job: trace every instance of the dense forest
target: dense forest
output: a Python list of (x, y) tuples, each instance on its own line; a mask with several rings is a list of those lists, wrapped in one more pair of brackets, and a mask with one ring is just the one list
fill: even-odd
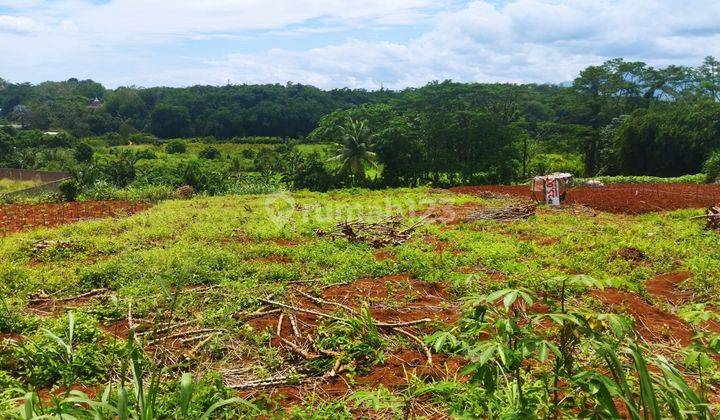
[[(338, 145), (338, 170), (346, 184), (361, 184), (366, 181), (366, 169), (377, 164), (383, 186), (412, 185), (428, 182), (448, 184), (515, 182), (535, 174), (562, 169), (579, 175), (641, 175), (674, 176), (702, 172), (706, 163), (720, 160), (713, 152), (720, 149), (720, 62), (710, 56), (697, 67), (673, 66), (658, 69), (642, 63), (617, 59), (584, 69), (570, 85), (455, 83), (447, 80), (400, 91), (333, 90), (327, 91), (304, 85), (246, 85), (141, 88), (126, 87), (110, 90), (92, 80), (14, 84), (0, 79), (0, 119), (26, 129), (61, 129), (76, 137), (112, 135), (124, 142), (142, 132), (160, 139), (206, 137), (209, 142), (251, 136), (273, 136), (305, 142), (334, 143)], [(298, 166), (283, 167), (298, 161), (286, 157), (270, 168), (294, 176)], [(12, 152), (10, 141), (6, 139), (3, 154), (7, 157)], [(303, 163), (317, 171), (318, 162)], [(16, 139), (15, 150), (22, 145)]]

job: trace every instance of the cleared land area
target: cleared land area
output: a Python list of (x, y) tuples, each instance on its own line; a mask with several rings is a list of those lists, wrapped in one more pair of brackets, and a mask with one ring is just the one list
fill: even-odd
[[(582, 206), (529, 209), (535, 213), (509, 222), (477, 219), (492, 209), (523, 208), (529, 201), (512, 197), (458, 194), (443, 190), (405, 189), (372, 192), (299, 193), (274, 196), (230, 196), (165, 202), (126, 218), (87, 221), (59, 227), (34, 229), (0, 238), (0, 286), (5, 314), (0, 323), (0, 379), (4, 385), (38, 389), (45, 400), (71, 386), (99, 399), (106, 383), (119, 379), (129, 336), (134, 334), (146, 366), (156, 366), (164, 391), (158, 409), (171, 417), (180, 372), (192, 372), (197, 380), (198, 403), (205, 408), (223, 397), (239, 395), (251, 404), (229, 407), (228, 415), (307, 418), (321, 415), (383, 417), (421, 416), (439, 418), (463, 415), (485, 417), (517, 412), (519, 402), (500, 392), (491, 398), (473, 370), (483, 345), (503, 345), (494, 307), (517, 320), (520, 329), (554, 343), (568, 325), (547, 316), (568, 308), (588, 314), (596, 334), (611, 337), (619, 350), (628, 342), (644, 344), (647, 355), (662, 356), (680, 366), (689, 384), (703, 387), (710, 401), (718, 401), (718, 371), (704, 370), (702, 378), (685, 360), (705, 335), (720, 332), (717, 307), (720, 261), (717, 233), (703, 230), (695, 209), (637, 215), (597, 212)], [(533, 408), (547, 414), (590, 412), (597, 406), (588, 391), (564, 378), (556, 386), (561, 396), (552, 406)], [(552, 384), (552, 357), (537, 348), (521, 370), (526, 393), (540, 399), (543, 383)], [(573, 372), (607, 372), (603, 360), (577, 343)], [(42, 328), (66, 339), (70, 312), (75, 323), (72, 363), (64, 364), (64, 350)], [(592, 276), (598, 283), (571, 284), (561, 297), (557, 279), (576, 274)], [(628, 319), (629, 331), (616, 331), (604, 313)], [(531, 304), (518, 296), (506, 307), (507, 288), (536, 296)], [(487, 329), (474, 329), (490, 318)], [(491, 190), (510, 194), (515, 189)], [(477, 190), (455, 189), (475, 194)]]

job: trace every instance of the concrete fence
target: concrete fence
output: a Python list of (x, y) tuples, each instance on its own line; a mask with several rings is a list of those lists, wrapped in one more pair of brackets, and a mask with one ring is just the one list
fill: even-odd
[(0, 168), (0, 180), (5, 178), (18, 181), (32, 181), (37, 180), (48, 183), (58, 181), (69, 178), (71, 174), (67, 172), (51, 171), (42, 171), (8, 168)]

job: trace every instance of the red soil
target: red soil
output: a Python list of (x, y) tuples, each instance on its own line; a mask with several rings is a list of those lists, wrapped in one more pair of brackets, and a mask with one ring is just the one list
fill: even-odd
[[(568, 190), (566, 204), (578, 204), (585, 205), (597, 210), (615, 213), (635, 214), (687, 208), (705, 208), (716, 202), (720, 201), (720, 185), (716, 184), (709, 185), (697, 184), (614, 184), (599, 188), (579, 187)], [(484, 196), (489, 192), (505, 194), (530, 199), (530, 187), (525, 185), (518, 186), (467, 186), (450, 188), (452, 192)]]
[(441, 205), (434, 205), (429, 208), (422, 214), (420, 216), (426, 217), (428, 222), (435, 223), (441, 223), (447, 225), (454, 225), (466, 221), (471, 214), (483, 207), (475, 203), (465, 203), (463, 204), (453, 205), (449, 204)]
[[(617, 312), (625, 312), (633, 316), (636, 321), (635, 327), (638, 334), (648, 342), (670, 344), (677, 348), (684, 347), (692, 343), (694, 330), (692, 326), (675, 315), (664, 311), (646, 301), (636, 294), (615, 289), (604, 289), (606, 290), (593, 292), (592, 295)], [(647, 281), (646, 288), (651, 297), (656, 301), (664, 300), (676, 305), (689, 302), (690, 294), (678, 288), (679, 284), (691, 276), (690, 272), (676, 272), (661, 275)], [(708, 324), (703, 326), (720, 333), (720, 325)]]
[[(461, 310), (460, 306), (450, 301), (450, 293), (444, 284), (421, 281), (403, 274), (377, 278), (364, 278), (353, 282), (324, 288), (319, 295), (325, 300), (339, 303), (357, 310), (364, 302), (368, 305), (372, 318), (380, 322), (396, 322), (411, 321), (427, 317), (446, 324), (452, 324), (458, 320)], [(424, 353), (418, 349), (401, 349), (388, 354), (385, 364), (373, 366), (368, 374), (354, 376), (356, 387), (383, 385), (392, 388), (405, 385), (408, 378), (414, 375), (437, 378), (454, 377), (464, 365), (463, 359), (433, 354), (433, 366), (427, 365)], [(314, 392), (328, 396), (337, 397), (347, 394), (351, 388), (347, 381), (341, 374), (327, 381), (317, 381), (312, 384), (294, 387), (288, 386), (261, 391), (272, 396), (282, 396), (282, 405), (289, 406), (298, 403), (304, 396)], [(317, 328), (320, 321), (314, 314), (295, 313), (298, 329), (303, 339), (295, 338), (291, 323), (286, 315), (282, 324), (280, 336), (291, 341), (301, 341), (317, 334)], [(340, 310), (336, 306), (319, 304), (299, 294), (289, 301), (293, 305), (330, 314)], [(257, 332), (267, 329), (276, 331), (280, 315), (276, 313), (248, 321)], [(432, 331), (431, 327), (426, 325), (416, 335), (421, 336)], [(271, 344), (275, 346), (282, 345), (279, 338), (273, 337)], [(251, 396), (260, 391), (242, 393)]]
[(376, 387), (381, 384), (386, 387), (391, 389), (405, 386), (412, 377), (441, 379), (459, 377), (459, 372), (466, 364), (461, 358), (438, 355), (433, 356), (433, 366), (427, 365), (424, 354), (420, 351), (404, 349), (386, 355), (386, 363), (373, 367), (369, 373), (362, 375), (357, 375), (353, 378), (355, 382), (353, 387), (341, 376), (315, 384), (300, 386), (285, 386), (266, 390), (242, 393), (243, 396), (249, 396), (260, 392), (271, 397), (280, 397), (283, 407), (291, 407), (301, 402), (310, 394), (316, 393), (325, 399), (334, 399), (341, 398), (349, 394), (351, 390), (366, 387)]
[(637, 334), (648, 342), (655, 343), (667, 343), (678, 349), (687, 346), (692, 343), (693, 329), (689, 324), (679, 319), (676, 315), (665, 312), (643, 300), (639, 295), (615, 289), (608, 289), (598, 292), (593, 292), (593, 296), (597, 297), (612, 310), (616, 312), (626, 312), (636, 320), (635, 327)]
[(397, 257), (396, 256), (391, 250), (381, 249), (374, 252), (374, 256), (377, 261), (383, 261), (388, 260), (393, 261), (397, 261)]
[(660, 275), (646, 282), (645, 285), (647, 292), (655, 299), (663, 299), (674, 305), (681, 305), (691, 300), (691, 293), (678, 287), (680, 283), (691, 277), (691, 273), (686, 271), (670, 273)]
[(94, 202), (90, 201), (52, 204), (24, 205), (17, 204), (9, 205), (0, 205), (0, 236), (8, 233), (20, 231), (42, 226), (58, 226), (84, 220), (89, 220), (110, 217), (117, 217), (130, 215), (151, 208), (151, 204), (143, 202), (109, 201)]

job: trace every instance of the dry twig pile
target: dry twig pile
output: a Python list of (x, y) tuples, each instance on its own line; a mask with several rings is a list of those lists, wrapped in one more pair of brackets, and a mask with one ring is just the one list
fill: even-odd
[(713, 230), (720, 231), (720, 203), (713, 205), (707, 209), (706, 214), (707, 219), (706, 230)]
[(422, 219), (408, 227), (403, 227), (403, 218), (400, 216), (391, 216), (382, 221), (369, 223), (361, 220), (349, 221), (339, 223), (332, 229), (328, 231), (317, 229), (315, 233), (319, 236), (326, 236), (332, 238), (344, 238), (351, 242), (363, 242), (368, 243), (376, 248), (399, 245), (411, 239), (412, 233), (425, 221)]

